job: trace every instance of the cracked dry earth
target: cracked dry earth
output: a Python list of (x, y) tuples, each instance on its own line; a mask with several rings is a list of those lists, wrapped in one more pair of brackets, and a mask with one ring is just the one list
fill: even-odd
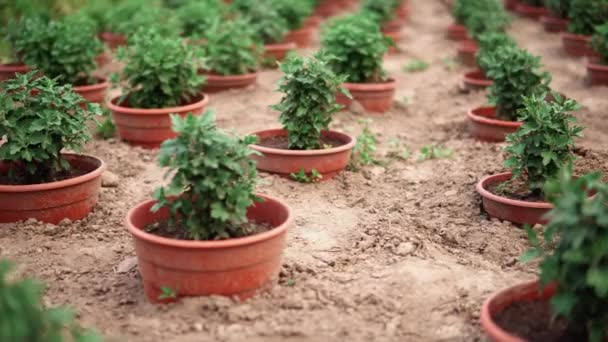
[[(528, 247), (524, 230), (509, 223), (489, 219), (480, 208), (480, 199), (473, 186), (483, 175), (502, 171), (502, 144), (477, 143), (468, 136), (466, 111), (485, 102), (484, 92), (465, 93), (460, 90), (461, 75), (467, 69), (447, 61), (455, 56), (457, 43), (446, 40), (444, 31), (451, 20), (448, 9), (439, 1), (411, 0), (412, 15), (405, 29), (400, 53), (386, 57), (385, 67), (400, 82), (395, 107), (386, 115), (374, 116), (369, 128), (379, 136), (379, 155), (387, 164), (365, 168), (358, 172), (347, 171), (331, 181), (315, 184), (301, 184), (262, 173), (259, 191), (285, 199), (296, 214), (296, 224), (289, 234), (280, 281), (272, 290), (240, 304), (225, 298), (194, 298), (163, 306), (150, 305), (144, 298), (140, 276), (137, 271), (131, 239), (122, 222), (128, 209), (149, 196), (162, 179), (163, 171), (155, 165), (156, 152), (134, 148), (116, 140), (91, 142), (85, 151), (104, 159), (110, 167), (96, 209), (84, 220), (57, 226), (28, 222), (0, 226), (0, 256), (19, 262), (17, 276), (33, 276), (48, 284), (45, 299), (47, 305), (69, 305), (78, 312), (80, 321), (117, 341), (484, 341), (478, 323), (478, 312), (483, 299), (494, 290), (534, 277), (534, 266), (521, 266), (516, 259)], [(588, 149), (586, 166), (606, 170), (608, 88), (600, 87), (589, 88), (584, 84), (584, 62), (563, 56), (558, 36), (544, 33), (537, 22), (516, 18), (509, 33), (523, 46), (542, 56), (545, 67), (553, 76), (553, 88), (579, 101), (583, 107), (576, 115), (587, 129), (579, 144)], [(218, 126), (243, 133), (278, 126), (278, 114), (267, 109), (282, 96), (274, 91), (280, 72), (263, 71), (256, 87), (212, 96), (211, 105), (216, 110)], [(418, 162), (415, 156), (405, 161), (390, 157), (395, 140), (415, 151), (428, 144), (442, 144), (454, 150), (453, 158)], [(358, 120), (365, 117), (356, 108), (336, 114), (332, 127), (357, 135), (362, 130)], [(411, 59), (423, 59), (431, 64), (427, 70), (417, 73), (404, 73), (401, 67)]]

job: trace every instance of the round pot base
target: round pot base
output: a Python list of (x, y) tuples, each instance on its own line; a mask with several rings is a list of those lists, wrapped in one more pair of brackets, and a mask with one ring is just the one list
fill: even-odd
[(471, 67), (477, 67), (476, 54), (479, 48), (476, 42), (469, 40), (465, 40), (458, 46), (457, 51), (458, 59), (463, 65)]
[(562, 32), (561, 35), (562, 45), (564, 50), (569, 56), (576, 57), (590, 57), (597, 56), (597, 54), (590, 45), (591, 36), (573, 34), (566, 32)]
[(540, 22), (542, 23), (543, 27), (546, 32), (554, 33), (558, 33), (566, 31), (569, 23), (567, 19), (560, 18), (558, 17), (554, 17), (550, 15), (544, 15), (540, 17)]
[(397, 85), (397, 83), (394, 79), (390, 79), (383, 83), (344, 83), (343, 87), (349, 91), (353, 98), (354, 99), (350, 99), (339, 91), (336, 95), (336, 102), (347, 107), (354, 101), (358, 101), (367, 112), (376, 113), (383, 113), (391, 109), (394, 98)]
[(480, 107), (469, 111), (467, 115), (470, 121), (471, 125), (470, 131), (472, 136), (477, 140), (488, 142), (501, 142), (505, 141), (506, 136), (516, 131), (522, 124), (521, 122), (505, 121), (496, 119), (496, 107)]
[(597, 64), (589, 62), (586, 67), (587, 71), (588, 79), (590, 85), (601, 85), (608, 86), (608, 65)]
[(481, 70), (474, 70), (465, 73), (463, 77), (463, 83), (466, 89), (474, 91), (479, 90), (483, 90), (492, 85), (492, 80), (488, 79)]
[(226, 91), (232, 89), (239, 89), (246, 88), (253, 85), (257, 82), (258, 73), (256, 72), (240, 75), (228, 75), (204, 74), (207, 79), (203, 87), (203, 91), (207, 93), (216, 93)]

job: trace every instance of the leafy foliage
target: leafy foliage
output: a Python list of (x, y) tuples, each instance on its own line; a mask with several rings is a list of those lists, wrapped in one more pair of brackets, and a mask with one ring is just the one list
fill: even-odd
[(10, 22), (5, 29), (5, 37), (11, 47), (13, 56), (13, 60), (22, 62), (24, 59), (24, 55), (28, 52), (32, 54), (36, 53), (40, 43), (44, 40), (44, 36), (39, 32), (44, 32), (48, 24), (48, 20), (42, 16), (34, 15), (35, 16), (24, 17), (19, 20)]
[(568, 18), (568, 16), (571, 0), (545, 0), (545, 5), (546, 7), (552, 15), (561, 18)]
[(295, 173), (290, 173), (290, 178), (298, 182), (303, 183), (312, 183), (319, 182), (323, 177), (323, 175), (319, 173), (316, 169), (312, 169), (310, 173), (311, 174), (307, 174), (304, 169), (300, 169), (299, 172)]
[(181, 23), (183, 36), (188, 38), (201, 39), (207, 38), (209, 29), (218, 18), (223, 18), (227, 10), (225, 5), (221, 2), (217, 0), (200, 0), (194, 1), (190, 0), (175, 10), (177, 18)]
[(303, 25), (304, 21), (308, 16), (312, 14), (313, 9), (311, 4), (309, 1), (299, 0), (266, 0), (269, 1), (271, 7), (275, 8), (278, 13), (282, 17), (287, 21), (289, 29), (292, 30), (300, 29)]
[(504, 33), (490, 32), (486, 32), (488, 33), (481, 34), (478, 39), (478, 43), (479, 49), (476, 55), (476, 59), (478, 64), (483, 71), (487, 70), (491, 67), (491, 63), (493, 59), (490, 56), (497, 51), (499, 47), (506, 46), (516, 48), (516, 44), (514, 40)]
[[(608, 210), (606, 206), (608, 199), (608, 186), (601, 182), (601, 173), (591, 173), (574, 179), (566, 167), (560, 174), (560, 179), (547, 182), (544, 191), (554, 208), (549, 214), (550, 221), (545, 229), (542, 244), (532, 228), (527, 228), (529, 238), (532, 248), (521, 258), (526, 261), (538, 256), (543, 256), (540, 268), (541, 287), (551, 283), (557, 284), (556, 292), (551, 301), (552, 310), (555, 314), (566, 318), (574, 328), (583, 328), (587, 333), (588, 341), (595, 342), (605, 341), (605, 328), (608, 323), (608, 258)], [(547, 248), (557, 243), (552, 252)], [(595, 193), (591, 198), (588, 193)]]
[(608, 64), (608, 23), (596, 27), (596, 32), (593, 38), (591, 43), (594, 50), (598, 52), (601, 58), (602, 63)]
[(269, 44), (282, 42), (289, 29), (289, 23), (285, 17), (281, 16), (279, 12), (265, 2), (262, 2), (246, 13), (245, 16), (251, 24), (255, 33), (256, 41)]
[(258, 66), (258, 58), (260, 54), (260, 48), (255, 46), (254, 33), (248, 20), (236, 19), (235, 20), (224, 22), (217, 20), (212, 24), (209, 30), (207, 43), (203, 47), (204, 53), (206, 60), (206, 67), (208, 70), (221, 75), (239, 75), (249, 73), (256, 70)]
[(169, 37), (178, 37), (181, 28), (176, 16), (171, 10), (150, 4), (148, 0), (127, 0), (111, 7), (106, 13), (104, 20), (106, 30), (113, 33), (130, 36), (142, 29), (154, 29), (160, 34)]
[(39, 19), (30, 20), (27, 33), (20, 34), (15, 46), (23, 62), (30, 66), (38, 69), (51, 78), (59, 78), (63, 82), (76, 85), (90, 84), (92, 78), (91, 74), (97, 67), (95, 59), (103, 50), (103, 46), (96, 36), (96, 28), (94, 22), (84, 16), (70, 16), (58, 21), (45, 22)]
[(0, 260), (0, 318), (0, 340), (4, 341), (55, 342), (71, 341), (76, 342), (99, 342), (103, 339), (93, 331), (84, 329), (74, 322), (74, 313), (70, 310), (62, 308), (45, 309), (42, 304), (43, 286), (39, 283), (29, 279), (12, 282), (8, 280), (9, 274), (13, 267), (11, 263), (5, 260)]
[(104, 139), (108, 139), (114, 137), (116, 134), (116, 127), (111, 117), (109, 110), (105, 109), (103, 111), (103, 119), (99, 123), (95, 133), (97, 137)]
[(359, 122), (363, 124), (363, 131), (357, 138), (356, 144), (353, 151), (353, 154), (350, 160), (350, 167), (356, 170), (363, 166), (374, 164), (378, 162), (374, 155), (377, 149), (378, 140), (376, 136), (369, 127), (370, 120), (359, 119)]
[(167, 176), (172, 175), (169, 185), (156, 189), (154, 196), (158, 203), (153, 207), (154, 211), (166, 206), (170, 212), (170, 223), (177, 228), (184, 229), (187, 237), (193, 240), (208, 240), (223, 239), (244, 236), (249, 233), (243, 223), (247, 222), (246, 212), (256, 199), (254, 193), (257, 175), (255, 163), (249, 156), (255, 152), (247, 146), (256, 140), (250, 136), (243, 139), (225, 134), (215, 127), (213, 113), (208, 111), (200, 116), (188, 115), (183, 118), (176, 115), (172, 116), (173, 130), (178, 133), (177, 138), (166, 141), (162, 144), (159, 157), (159, 166), (169, 168)]
[(423, 161), (427, 160), (451, 158), (455, 152), (451, 149), (440, 145), (428, 145), (420, 148), (418, 157), (418, 161)]
[[(0, 136), (4, 140), (0, 147), (0, 160), (12, 163), (8, 176), (17, 184), (34, 184), (54, 181), (58, 173), (69, 169), (70, 165), (61, 155), (61, 149), (80, 151), (84, 144), (91, 139), (86, 123), (95, 115), (100, 115), (101, 111), (99, 105), (87, 103), (88, 109), (82, 109), (80, 105), (84, 99), (72, 91), (71, 85), (59, 85), (56, 80), (45, 77), (36, 77), (37, 70), (19, 75), (14, 79), (4, 81), (0, 87)], [(33, 91), (38, 94), (32, 96)]]
[(388, 22), (394, 19), (396, 10), (399, 5), (399, 1), (395, 0), (365, 0), (362, 5), (362, 11), (366, 12), (372, 15), (375, 20), (381, 24)]
[(475, 40), (479, 40), (479, 36), (485, 33), (492, 32), (503, 32), (510, 21), (510, 18), (502, 8), (491, 10), (483, 8), (485, 9), (479, 9), (472, 11), (465, 21), (465, 25), (469, 36)]
[[(167, 38), (162, 36), (155, 31), (150, 29), (141, 31), (132, 37), (130, 47), (120, 47), (117, 55), (119, 60), (127, 63), (120, 76), (120, 80), (126, 82), (121, 102), (127, 98), (129, 106), (140, 108), (162, 108), (178, 106), (192, 99), (200, 93), (200, 88), (204, 81), (203, 77), (197, 74), (201, 63), (200, 51), (186, 44), (181, 38)], [(114, 81), (118, 81), (117, 74)]]
[(429, 63), (428, 63), (423, 60), (413, 60), (404, 65), (402, 69), (407, 72), (418, 72), (426, 70), (430, 66)]
[(346, 92), (341, 86), (345, 78), (335, 75), (328, 65), (327, 57), (320, 54), (307, 58), (292, 56), (280, 65), (284, 74), (279, 83), (279, 91), (285, 93), (279, 104), (270, 107), (281, 112), (279, 119), (288, 135), (290, 149), (305, 150), (318, 149), (322, 147), (321, 132), (328, 129), (333, 114), (342, 108), (335, 101), (335, 93), (339, 91)]
[(540, 7), (544, 5), (543, 0), (519, 0), (523, 3), (530, 6)]
[(569, 32), (582, 35), (593, 35), (596, 25), (601, 25), (608, 22), (608, 1), (604, 0), (571, 0), (569, 12), (569, 18), (570, 20), (568, 28)]
[(547, 180), (556, 178), (562, 168), (571, 163), (574, 158), (572, 152), (575, 138), (582, 136), (582, 127), (575, 125), (576, 119), (571, 113), (580, 107), (574, 100), (562, 98), (559, 94), (553, 93), (555, 100), (547, 103), (545, 93), (541, 93), (524, 98), (524, 108), (519, 111), (519, 119), (524, 123), (517, 131), (507, 136), (507, 141), (510, 145), (505, 148), (509, 156), (505, 161), (504, 165), (512, 170), (513, 178), (525, 177), (528, 187), (533, 193), (540, 194), (543, 186)]
[(524, 103), (523, 96), (530, 96), (548, 91), (548, 85), (550, 81), (550, 74), (540, 71), (540, 58), (532, 55), (527, 51), (513, 46), (506, 45), (499, 47), (496, 51), (485, 58), (483, 63), (485, 67), (486, 76), (494, 81), (490, 89), (489, 101), (493, 104), (497, 106), (497, 113), (499, 118), (509, 121), (515, 121), (517, 118), (517, 112), (524, 107)]
[(383, 35), (378, 24), (367, 15), (357, 14), (334, 19), (324, 29), (321, 39), (322, 49), (328, 54), (335, 56), (330, 64), (335, 74), (345, 75), (348, 82), (362, 83), (367, 82), (380, 82), (386, 79), (383, 67), (383, 58), (388, 50), (391, 40)]
[(452, 14), (455, 20), (459, 24), (465, 24), (470, 16), (474, 13), (488, 13), (505, 12), (501, 2), (497, 0), (454, 0), (452, 10)]

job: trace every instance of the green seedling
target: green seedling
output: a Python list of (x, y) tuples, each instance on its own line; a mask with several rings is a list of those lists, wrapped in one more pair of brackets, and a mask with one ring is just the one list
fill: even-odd
[(427, 160), (451, 158), (455, 152), (453, 150), (447, 147), (440, 145), (428, 145), (422, 147), (419, 152), (418, 161), (423, 161)]
[(411, 73), (416, 72), (420, 72), (425, 70), (429, 68), (430, 64), (422, 60), (412, 60), (406, 64), (402, 67), (403, 71)]
[(307, 174), (304, 169), (300, 169), (298, 173), (292, 173), (290, 174), (290, 178), (298, 182), (303, 183), (314, 183), (320, 181), (323, 177), (316, 169), (312, 169), (310, 173), (311, 174)]

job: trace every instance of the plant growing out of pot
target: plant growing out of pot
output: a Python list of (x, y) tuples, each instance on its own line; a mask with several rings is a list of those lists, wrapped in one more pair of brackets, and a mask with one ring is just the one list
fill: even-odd
[(471, 90), (485, 89), (492, 84), (492, 80), (486, 77), (486, 71), (490, 68), (491, 64), (486, 64), (493, 60), (489, 56), (503, 46), (516, 47), (515, 41), (503, 32), (489, 32), (478, 35), (478, 42), (479, 48), (475, 56), (476, 62), (480, 69), (469, 71), (464, 74), (464, 83), (467, 88)]
[(458, 48), (458, 56), (461, 63), (468, 66), (476, 66), (476, 54), (479, 48), (478, 44), (480, 35), (487, 33), (499, 33), (503, 32), (509, 23), (510, 19), (502, 8), (491, 8), (487, 5), (486, 7), (480, 8), (472, 12), (467, 19), (465, 26), (467, 27), (468, 35), (471, 39), (463, 40)]
[[(24, 62), (29, 66), (37, 69), (50, 78), (57, 78), (60, 82), (72, 85), (74, 91), (83, 97), (86, 101), (96, 103), (103, 103), (109, 84), (105, 78), (92, 76), (97, 67), (96, 58), (103, 50), (103, 45), (96, 36), (95, 23), (83, 16), (69, 16), (57, 21), (47, 22), (41, 19), (30, 20), (28, 36), (22, 36), (18, 44), (18, 50)], [(81, 106), (86, 107), (86, 103), (84, 100)]]
[(591, 46), (591, 37), (595, 32), (595, 27), (604, 24), (608, 21), (608, 2), (601, 0), (571, 0), (569, 11), (569, 22), (567, 32), (562, 32), (561, 37), (564, 50), (568, 55), (575, 57), (598, 57)]
[(382, 32), (396, 42), (400, 41), (401, 36), (400, 32), (403, 26), (403, 20), (395, 15), (399, 4), (398, 0), (365, 0), (362, 5), (362, 11), (372, 16), (381, 27)]
[[(529, 241), (533, 247), (522, 256), (522, 261), (529, 261), (540, 257), (539, 279), (507, 288), (497, 292), (485, 301), (481, 315), (481, 323), (487, 334), (495, 340), (564, 341), (605, 341), (608, 322), (606, 307), (608, 303), (608, 281), (606, 265), (608, 258), (608, 249), (604, 248), (604, 243), (607, 239), (607, 216), (608, 186), (601, 182), (601, 173), (591, 173), (574, 179), (569, 171), (564, 170), (559, 180), (549, 182), (545, 187), (545, 192), (553, 207), (548, 217), (550, 222), (544, 229), (544, 239), (542, 243), (534, 230), (528, 228)], [(534, 322), (533, 327), (528, 322)]]
[(160, 302), (186, 296), (225, 295), (246, 299), (265, 287), (271, 286), (277, 279), (281, 264), (281, 255), (286, 243), (286, 233), (292, 222), (291, 210), (282, 202), (269, 196), (254, 194), (257, 177), (255, 162), (249, 157), (255, 152), (247, 146), (253, 141), (251, 137), (241, 138), (226, 134), (215, 127), (213, 114), (208, 111), (202, 115), (172, 116), (173, 128), (178, 134), (176, 138), (164, 142), (160, 150), (159, 165), (169, 169), (167, 176), (171, 177), (169, 184), (157, 189), (154, 194), (154, 199), (139, 204), (128, 213), (127, 226), (133, 237), (146, 295), (151, 302)]
[(30, 68), (23, 63), (23, 59), (19, 50), (27, 47), (26, 43), (29, 43), (30, 28), (29, 21), (39, 19), (36, 17), (24, 17), (17, 21), (10, 21), (3, 30), (4, 35), (7, 45), (6, 49), (7, 49), (6, 55), (8, 55), (0, 66), (0, 81), (12, 78), (14, 78), (16, 74), (29, 72)]
[(204, 43), (207, 38), (209, 28), (218, 18), (222, 18), (226, 16), (227, 10), (226, 6), (223, 2), (216, 0), (192, 1), (190, 0), (175, 9), (175, 14), (177, 19), (181, 24), (181, 31), (183, 37), (196, 44)]
[(232, 89), (244, 88), (256, 84), (258, 73), (257, 73), (260, 50), (254, 38), (254, 34), (250, 22), (244, 19), (239, 18), (229, 21), (223, 22), (216, 20), (209, 29), (207, 41), (202, 47), (205, 59), (205, 66), (199, 72), (207, 77), (207, 81), (202, 89), (206, 92), (214, 93)]
[(588, 79), (592, 85), (608, 85), (608, 23), (596, 27), (596, 32), (592, 40), (592, 47), (597, 53), (599, 57), (597, 61), (589, 61), (587, 64)]
[(255, 34), (255, 40), (264, 44), (263, 64), (271, 66), (276, 66), (276, 61), (280, 61), (284, 59), (288, 53), (297, 47), (296, 43), (292, 42), (286, 42), (285, 39), (289, 29), (289, 25), (286, 19), (279, 14), (274, 8), (263, 2), (253, 8), (244, 15), (250, 22)]
[(44, 309), (43, 304), (43, 285), (31, 279), (13, 280), (10, 274), (14, 265), (8, 261), (0, 259), (0, 317), (3, 317), (3, 324), (0, 333), (0, 341), (25, 341), (40, 342), (47, 341), (102, 342), (101, 338), (95, 331), (83, 328), (74, 321), (75, 315), (71, 310), (64, 308), (58, 308)]
[(292, 56), (280, 65), (284, 75), (279, 84), (279, 90), (285, 94), (279, 104), (271, 107), (281, 112), (280, 118), (283, 128), (260, 131), (253, 133), (260, 140), (251, 147), (263, 155), (251, 155), (257, 162), (257, 169), (287, 177), (291, 174), (301, 174), (310, 177), (317, 179), (327, 180), (335, 176), (347, 166), (355, 141), (353, 137), (329, 129), (333, 114), (342, 107), (334, 101), (336, 92), (343, 91), (341, 87), (344, 77), (336, 75), (328, 65), (327, 57), (319, 54), (308, 58)]
[(549, 88), (550, 74), (540, 71), (540, 58), (531, 54), (527, 51), (511, 45), (497, 47), (494, 53), (484, 56), (482, 63), (487, 77), (493, 81), (489, 89), (488, 99), (492, 106), (484, 106), (476, 108), (467, 113), (471, 123), (471, 133), (474, 138), (482, 141), (495, 142), (504, 141), (507, 135), (514, 132), (522, 124), (518, 119), (518, 111), (524, 108), (524, 97), (547, 92)]
[(545, 31), (554, 33), (566, 31), (569, 23), (568, 17), (569, 13), (570, 4), (571, 0), (545, 0), (545, 4), (548, 11), (548, 14), (540, 16), (540, 21), (543, 25)]
[(490, 216), (520, 224), (547, 223), (544, 216), (551, 208), (551, 204), (547, 203), (542, 190), (545, 183), (549, 180), (557, 178), (561, 169), (573, 161), (574, 139), (581, 136), (583, 128), (575, 124), (576, 118), (570, 113), (578, 109), (578, 104), (573, 100), (562, 98), (558, 93), (553, 93), (554, 100), (548, 103), (545, 92), (524, 98), (524, 108), (519, 111), (519, 119), (524, 123), (517, 131), (507, 137), (508, 146), (504, 149), (508, 156), (503, 165), (512, 171), (485, 177), (477, 184), (477, 191), (481, 194), (484, 208)]
[(313, 30), (311, 28), (304, 25), (306, 18), (310, 16), (313, 10), (312, 5), (309, 1), (299, 0), (268, 0), (271, 7), (275, 9), (281, 17), (283, 17), (287, 22), (289, 31), (285, 37), (283, 42), (290, 43), (295, 43), (298, 47), (303, 48), (310, 46), (312, 39)]
[(541, 16), (546, 15), (548, 12), (547, 8), (545, 7), (544, 0), (519, 0), (515, 7), (515, 11), (522, 16), (533, 19), (537, 19)]
[(117, 54), (119, 61), (124, 61), (126, 65), (120, 74), (113, 75), (115, 83), (122, 82), (123, 94), (108, 101), (107, 106), (111, 111), (120, 138), (131, 144), (148, 148), (157, 148), (165, 140), (173, 138), (177, 135), (171, 128), (170, 114), (184, 115), (189, 112), (195, 115), (201, 114), (208, 103), (209, 98), (199, 90), (204, 82), (204, 77), (198, 74), (202, 59), (200, 51), (195, 47), (188, 45), (183, 39), (164, 37), (152, 29), (144, 29), (132, 37), (129, 48), (120, 47)]
[(460, 41), (470, 39), (465, 24), (472, 13), (480, 10), (481, 9), (485, 12), (487, 12), (485, 6), (493, 6), (495, 8), (503, 8), (494, 0), (454, 0), (452, 7), (452, 15), (455, 22), (448, 27), (447, 35), (449, 39)]
[(322, 48), (326, 53), (335, 57), (330, 62), (330, 66), (336, 74), (345, 76), (346, 81), (343, 85), (352, 95), (352, 99), (341, 93), (336, 94), (337, 103), (347, 106), (354, 100), (359, 102), (366, 111), (380, 113), (388, 111), (392, 105), (397, 84), (395, 80), (387, 77), (383, 67), (383, 58), (387, 51), (390, 44), (390, 39), (382, 34), (378, 25), (369, 15), (357, 14), (334, 19), (328, 24), (323, 33), (321, 39)]
[(0, 148), (0, 216), (0, 222), (15, 222), (31, 218), (55, 224), (64, 219), (77, 220), (84, 218), (96, 204), (101, 183), (101, 175), (105, 168), (104, 163), (99, 159), (89, 156), (71, 153), (62, 153), (62, 150), (79, 151), (91, 137), (86, 123), (102, 111), (98, 104), (88, 104), (86, 110), (81, 107), (82, 98), (72, 90), (71, 85), (59, 85), (56, 80), (43, 76), (39, 77), (36, 70), (16, 77), (0, 84), (0, 136), (4, 138)]

